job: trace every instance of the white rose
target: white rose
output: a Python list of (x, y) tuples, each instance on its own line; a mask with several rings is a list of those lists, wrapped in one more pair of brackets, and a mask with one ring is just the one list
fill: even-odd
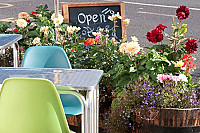
[(16, 22), (17, 26), (21, 28), (25, 28), (27, 25), (27, 21), (26, 21), (23, 19), (20, 19), (16, 20)]

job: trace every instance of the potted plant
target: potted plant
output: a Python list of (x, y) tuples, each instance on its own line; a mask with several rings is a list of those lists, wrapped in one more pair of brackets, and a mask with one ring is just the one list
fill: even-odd
[(165, 34), (170, 44), (161, 44), (164, 37), (163, 33), (166, 26), (160, 24), (154, 29), (146, 35), (149, 41), (155, 43), (151, 48), (145, 47), (149, 50), (146, 52), (138, 46), (137, 39), (133, 39), (133, 43), (122, 43), (119, 47), (119, 51), (121, 52), (121, 56), (120, 60), (108, 73), (115, 75), (114, 78), (118, 87), (115, 91), (117, 96), (112, 103), (111, 111), (106, 115), (105, 124), (108, 132), (132, 132), (136, 129), (140, 129), (145, 132), (159, 133), (172, 132), (176, 133), (200, 132), (200, 118), (199, 114), (200, 110), (200, 102), (199, 98), (200, 94), (199, 83), (193, 83), (192, 78), (190, 74), (192, 70), (196, 68), (196, 66), (193, 62), (195, 58), (191, 55), (197, 51), (198, 45), (195, 39), (187, 39), (184, 34), (187, 32), (187, 24), (182, 24), (183, 20), (188, 18), (190, 13), (188, 8), (185, 6), (180, 6), (176, 11), (176, 15), (179, 21), (177, 24), (174, 18), (172, 24), (173, 31), (171, 36)]

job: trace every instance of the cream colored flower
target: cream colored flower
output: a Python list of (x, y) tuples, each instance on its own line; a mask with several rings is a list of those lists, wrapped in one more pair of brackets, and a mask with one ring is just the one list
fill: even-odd
[(44, 26), (40, 28), (40, 31), (46, 33), (44, 32), (48, 32), (48, 28), (50, 28), (48, 26)]
[(131, 55), (132, 57), (135, 53), (136, 55), (140, 50), (141, 49), (138, 43), (139, 42), (132, 42), (128, 43), (125, 49), (125, 52)]
[(102, 33), (104, 32), (104, 29), (103, 28), (99, 28), (99, 32)]
[(76, 32), (77, 32), (82, 28), (74, 26), (73, 26), (73, 30)]
[(109, 36), (109, 34), (106, 34), (105, 37), (108, 38)]
[(115, 44), (116, 40), (114, 37), (112, 37), (111, 42), (113, 44)]
[(134, 37), (136, 36), (131, 36), (132, 42), (138, 42), (138, 38)]
[(69, 26), (68, 25), (67, 30), (69, 34), (73, 34), (75, 29), (71, 26)]
[(123, 22), (125, 25), (126, 26), (128, 26), (130, 23), (130, 19), (124, 19)]
[(18, 18), (21, 19), (29, 19), (30, 17), (30, 15), (26, 12), (22, 12), (18, 14)]
[(124, 54), (125, 52), (125, 48), (126, 50), (127, 43), (122, 43), (119, 47), (120, 52)]
[[(64, 19), (62, 15), (60, 14), (58, 14), (58, 18), (63, 21)], [(53, 13), (51, 17), (51, 18), (54, 22), (55, 17), (55, 13)]]
[(42, 14), (37, 14), (38, 17), (42, 17)]
[(48, 32), (44, 32), (44, 36), (48, 37), (46, 36), (48, 36)]
[(41, 38), (38, 37), (34, 38), (34, 39), (32, 43), (35, 45), (40, 43), (40, 39)]
[(92, 32), (92, 33), (95, 37), (100, 34), (102, 33), (98, 32)]
[(174, 63), (175, 67), (180, 67), (181, 69), (182, 70), (186, 70), (186, 67), (181, 67), (185, 64), (184, 63), (183, 61), (178, 61)]
[(58, 27), (59, 25), (63, 23), (63, 19), (59, 18), (55, 18), (54, 21), (55, 26)]
[(177, 67), (181, 67), (185, 64), (184, 63), (183, 61), (178, 61), (174, 64), (176, 68)]
[(108, 16), (108, 19), (112, 21), (114, 21), (114, 17), (115, 17), (113, 14), (112, 16)]
[(27, 25), (27, 21), (26, 21), (23, 19), (20, 19), (16, 20), (16, 22), (17, 26), (21, 28), (25, 28)]
[(115, 19), (122, 19), (122, 18), (119, 13), (118, 11), (116, 15), (115, 13)]
[(118, 19), (122, 19), (122, 18), (119, 13), (118, 11), (117, 14), (113, 14), (112, 16), (108, 16), (108, 19), (112, 21), (114, 21)]
[(109, 31), (108, 28), (107, 30), (106, 28), (105, 31), (108, 35)]

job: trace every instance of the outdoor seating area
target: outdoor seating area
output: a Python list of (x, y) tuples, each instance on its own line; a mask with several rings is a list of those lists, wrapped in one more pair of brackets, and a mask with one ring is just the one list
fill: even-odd
[(125, 18), (125, 6), (123, 2), (82, 3), (62, 3), (62, 14), (58, 12), (59, 6), (59, 2), (55, 0), (54, 6), (55, 10), (49, 11), (47, 5), (38, 5), (35, 10), (30, 13), (22, 12), (18, 14), (18, 19), (13, 23), (14, 27), (9, 22), (0, 23), (0, 133), (84, 133), (196, 133), (200, 133), (200, 81), (198, 72), (194, 72), (196, 68), (194, 55), (198, 49), (198, 40), (193, 38), (186, 38), (186, 34), (189, 29), (185, 21), (191, 13), (188, 7), (182, 5), (177, 8), (171, 24), (172, 29), (170, 34), (166, 33), (166, 28), (170, 28), (160, 23), (151, 31), (147, 31), (145, 37), (151, 43), (151, 47), (143, 46), (139, 45), (140, 40), (135, 36), (131, 36), (131, 42), (127, 36), (126, 30), (130, 23), (130, 19)]

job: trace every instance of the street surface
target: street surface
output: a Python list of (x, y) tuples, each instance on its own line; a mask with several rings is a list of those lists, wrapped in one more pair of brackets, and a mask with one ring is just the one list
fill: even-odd
[[(188, 24), (188, 31), (186, 35), (187, 38), (196, 38), (200, 48), (200, 33), (199, 31), (200, 27), (199, 23), (200, 21), (200, 0), (155, 0), (125, 0), (125, 6), (126, 18), (131, 19), (131, 22), (127, 29), (127, 36), (129, 41), (131, 40), (131, 36), (136, 36), (139, 40), (139, 42), (142, 47), (154, 45), (146, 40), (146, 35), (147, 31), (150, 31), (155, 28), (158, 24), (162, 24), (168, 27), (165, 31), (166, 33), (171, 34), (172, 29), (171, 28), (171, 24), (172, 18), (175, 14), (177, 7), (184, 5), (190, 8), (190, 14), (189, 19), (182, 21)], [(24, 11), (30, 13), (31, 11), (36, 9), (35, 7), (41, 4), (48, 4), (49, 10), (53, 10), (54, 8), (53, 4), (53, 0), (0, 0), (0, 21), (12, 21), (17, 18), (18, 13)], [(199, 47), (199, 51), (194, 55), (197, 59), (195, 62), (197, 66), (196, 76), (200, 76), (200, 59), (197, 57), (200, 57), (200, 49)], [(100, 2), (97, 0), (75, 0), (77, 1), (69, 0), (60, 0), (60, 3), (65, 2)], [(109, 1), (117, 2), (115, 0), (102, 0), (102, 2)], [(61, 6), (60, 9), (61, 11)], [(163, 42), (166, 43), (168, 42)]]

